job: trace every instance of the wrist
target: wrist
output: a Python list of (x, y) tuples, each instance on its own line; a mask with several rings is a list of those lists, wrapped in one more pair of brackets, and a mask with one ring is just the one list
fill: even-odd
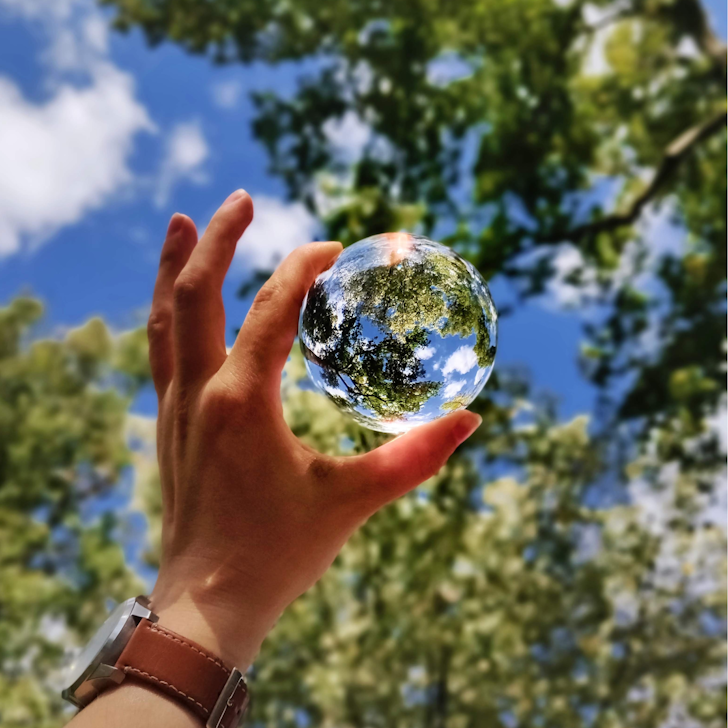
[(172, 601), (155, 591), (152, 595), (152, 607), (159, 619), (160, 625), (198, 644), (221, 659), (228, 668), (237, 667), (243, 674), (254, 660), (266, 636), (275, 624), (280, 615), (259, 609), (242, 601), (233, 607), (193, 598), (189, 593), (178, 596)]

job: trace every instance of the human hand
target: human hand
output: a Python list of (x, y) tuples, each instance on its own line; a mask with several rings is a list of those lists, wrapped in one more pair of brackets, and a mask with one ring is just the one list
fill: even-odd
[(463, 410), (411, 431), (366, 454), (341, 459), (317, 453), (294, 437), (283, 418), (280, 394), (281, 372), (296, 336), (301, 302), (316, 276), (328, 267), (342, 250), (339, 242), (310, 243), (297, 249), (287, 257), (257, 295), (229, 356), (225, 344), (225, 318), (221, 288), (238, 241), (253, 218), (253, 204), (246, 192), (240, 190), (232, 194), (214, 216), (199, 243), (194, 223), (182, 214), (172, 217), (163, 248), (148, 327), (152, 373), (159, 400), (158, 451), (163, 501), (162, 563), (152, 598), (160, 623), (208, 648), (229, 664), (244, 669), (251, 663), (264, 638), (287, 605), (318, 581), (354, 530), (381, 507), (436, 473), (455, 449), (481, 423), (478, 415)]

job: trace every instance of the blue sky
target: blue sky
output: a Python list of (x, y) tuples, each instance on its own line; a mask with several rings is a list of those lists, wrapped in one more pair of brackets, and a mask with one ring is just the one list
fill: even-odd
[[(267, 154), (251, 137), (252, 108), (247, 94), (253, 89), (293, 90), (302, 66), (215, 67), (205, 58), (189, 56), (170, 44), (149, 50), (138, 32), (122, 35), (106, 31), (105, 15), (88, 0), (0, 0), (0, 303), (19, 293), (32, 293), (46, 302), (48, 314), (40, 332), (50, 334), (100, 313), (119, 330), (144, 322), (149, 303), (162, 239), (168, 219), (174, 211), (186, 212), (203, 228), (220, 202), (236, 187), (246, 187), (256, 203), (256, 219), (241, 245), (224, 290), (230, 333), (241, 323), (249, 303), (234, 295), (252, 264), (265, 264), (317, 235), (316, 223), (300, 205), (285, 203), (282, 183), (266, 173)], [(522, 364), (530, 370), (537, 388), (558, 393), (562, 418), (592, 408), (595, 393), (578, 374), (576, 356), (581, 338), (581, 320), (576, 313), (559, 310), (569, 291), (555, 289), (541, 301), (531, 303), (501, 322), (497, 365)], [(726, 5), (715, 1), (708, 3), (721, 37), (725, 37)], [(512, 296), (505, 284), (496, 280), (492, 288), (496, 305), (504, 306)], [(144, 396), (138, 408), (152, 414), (153, 398)]]

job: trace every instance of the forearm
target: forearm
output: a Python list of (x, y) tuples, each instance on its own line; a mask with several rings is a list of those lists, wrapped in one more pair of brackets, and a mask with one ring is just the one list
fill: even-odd
[(161, 726), (175, 726), (175, 728), (201, 728), (203, 721), (177, 702), (160, 692), (131, 681), (125, 681), (122, 685), (107, 691), (76, 715), (70, 723), (69, 728), (137, 728), (157, 728)]

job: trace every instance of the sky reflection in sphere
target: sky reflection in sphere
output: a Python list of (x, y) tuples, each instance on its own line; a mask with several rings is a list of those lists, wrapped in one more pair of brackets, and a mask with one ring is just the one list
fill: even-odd
[(492, 372), (496, 350), (497, 314), (486, 283), (475, 268), (447, 247), (423, 237), (402, 233), (387, 233), (366, 238), (345, 249), (331, 268), (320, 275), (308, 293), (301, 309), (299, 338), (307, 369), (314, 386), (362, 425), (374, 430), (399, 433), (467, 406), (480, 392)]

